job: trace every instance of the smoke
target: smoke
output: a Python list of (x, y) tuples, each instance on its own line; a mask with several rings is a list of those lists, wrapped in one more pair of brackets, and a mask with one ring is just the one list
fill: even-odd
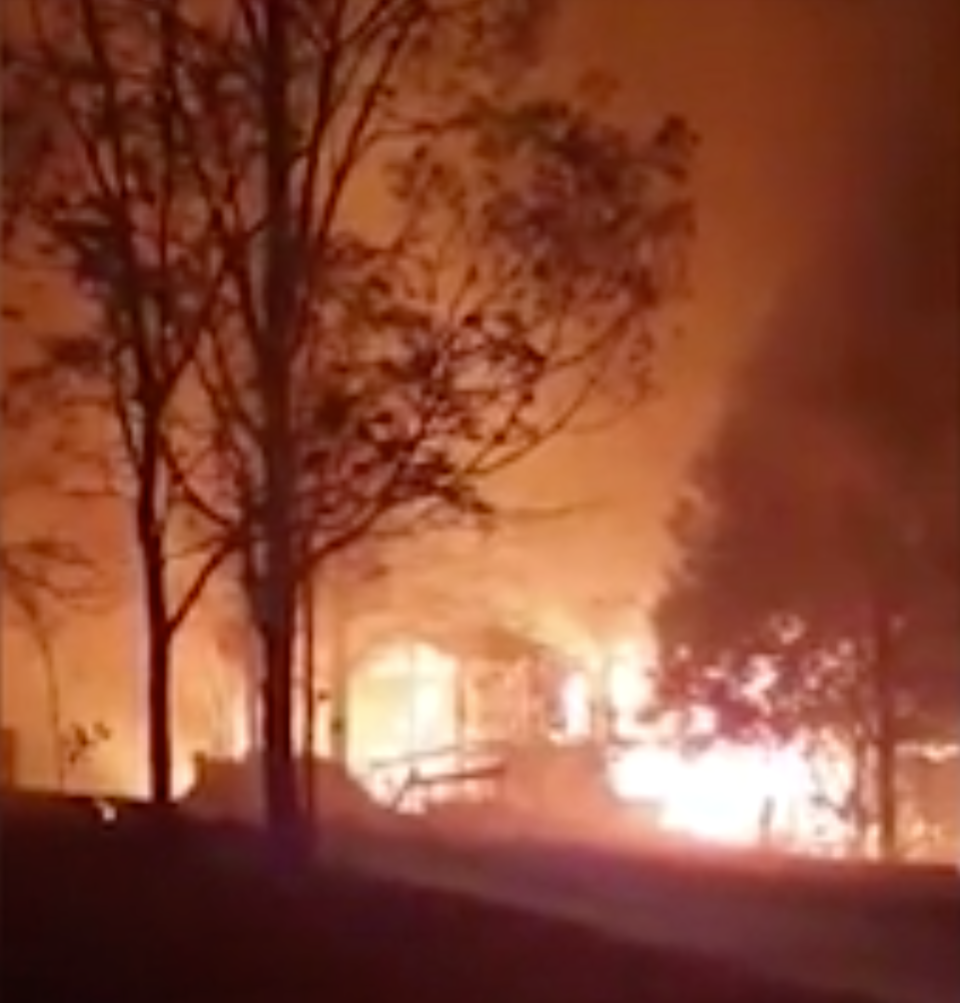
[(960, 406), (960, 244), (957, 239), (960, 216), (960, 129), (933, 128), (936, 123), (920, 117), (885, 132), (856, 150), (838, 183), (836, 197), (822, 207), (824, 219), (819, 232), (762, 326), (758, 345), (735, 382), (729, 409), (711, 445), (712, 451), (751, 441), (750, 456), (776, 457), (792, 466), (795, 483), (826, 487), (867, 479), (891, 487), (956, 497), (957, 429)]

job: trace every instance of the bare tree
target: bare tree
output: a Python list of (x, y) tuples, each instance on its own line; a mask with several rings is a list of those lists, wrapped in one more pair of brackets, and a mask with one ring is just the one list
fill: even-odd
[[(219, 214), (232, 318), (212, 329), (198, 356), (198, 375), (213, 423), (211, 464), (187, 480), (196, 510), (226, 532), (245, 526), (244, 578), (262, 648), (267, 801), (271, 819), (281, 830), (295, 829), (298, 809), (291, 757), (292, 650), (298, 589), (319, 562), (372, 533), (405, 532), (439, 510), (476, 516), (489, 512), (482, 486), (486, 478), (528, 455), (616, 385), (634, 400), (644, 397), (656, 340), (649, 318), (678, 281), (679, 250), (690, 226), (684, 188), (691, 136), (676, 118), (639, 139), (597, 119), (585, 106), (540, 96), (516, 84), (535, 53), (544, 4), (502, 0), (341, 0), (321, 5), (300, 0), (245, 1), (224, 15), (191, 25), (208, 40), (209, 60), (191, 106), (195, 179)], [(382, 205), (373, 221), (363, 207), (374, 200)]]
[(140, 2), (31, 2), (24, 36), (10, 45), (5, 66), (5, 119), (22, 127), (14, 131), (13, 170), (4, 176), (4, 200), (16, 203), (9, 230), (9, 255), (69, 281), (78, 295), (78, 312), (88, 311), (89, 322), (75, 333), (32, 331), (31, 361), (18, 376), (38, 395), (57, 400), (62, 421), (107, 421), (115, 448), (107, 463), (113, 485), (126, 499), (135, 532), (148, 643), (150, 767), (152, 799), (163, 806), (171, 800), (171, 654), (175, 635), (227, 550), (226, 542), (207, 552), (179, 596), (172, 593), (171, 570), (177, 531), (177, 493), (169, 472), (171, 451), (184, 448), (187, 415), (177, 399), (201, 334), (212, 321), (221, 264), (217, 260), (209, 208), (190, 186), (191, 175), (185, 171), (176, 95), (189, 61), (182, 56), (179, 0)]

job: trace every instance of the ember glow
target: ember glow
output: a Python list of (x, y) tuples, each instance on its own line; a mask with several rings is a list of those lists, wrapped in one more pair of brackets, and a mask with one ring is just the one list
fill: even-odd
[(637, 747), (611, 763), (610, 782), (616, 794), (627, 802), (652, 802), (660, 805), (659, 822), (664, 830), (724, 844), (751, 845), (762, 840), (765, 816), (771, 826), (802, 810), (803, 801), (810, 793), (802, 762), (790, 752), (765, 754), (753, 749), (717, 749), (692, 759), (668, 748)]
[[(814, 807), (824, 781), (806, 755), (794, 748), (768, 749), (718, 745), (695, 755), (682, 753), (679, 733), (671, 722), (642, 723), (651, 696), (648, 666), (653, 658), (640, 643), (618, 640), (604, 650), (586, 645), (575, 660), (581, 667), (566, 676), (560, 692), (561, 720), (555, 739), (571, 743), (591, 738), (600, 706), (607, 705), (609, 726), (619, 741), (609, 754), (606, 779), (611, 791), (622, 803), (653, 808), (658, 828), (666, 833), (729, 846), (756, 846), (767, 835), (786, 837), (796, 849), (821, 849), (842, 844), (843, 832), (836, 820)], [(348, 697), (349, 766), (377, 797), (390, 802), (408, 770), (409, 757), (427, 756), (417, 767), (422, 775), (453, 770), (463, 763), (463, 748), (490, 738), (463, 722), (461, 666), (455, 656), (417, 639), (403, 639), (380, 647), (351, 672)], [(215, 699), (192, 701), (210, 705), (189, 715), (193, 727), (179, 731), (174, 772), (174, 791), (184, 794), (194, 782), (196, 753), (240, 759), (251, 749), (250, 700), (239, 673), (225, 661), (213, 667), (206, 652), (207, 676), (220, 676)], [(133, 790), (143, 786), (128, 774), (131, 757), (106, 746), (102, 764), (107, 773), (124, 777), (115, 789)], [(316, 754), (330, 755), (328, 707), (322, 704), (318, 713)], [(301, 735), (300, 713), (295, 714), (295, 731)]]
[[(636, 724), (651, 694), (642, 646), (621, 641), (611, 645), (608, 657), (594, 656), (588, 665), (567, 677), (562, 689), (563, 720), (560, 740), (577, 741), (590, 736), (598, 701), (608, 702), (615, 732), (631, 744), (609, 758), (607, 781), (613, 794), (624, 802), (656, 806), (659, 827), (666, 832), (730, 846), (755, 846), (767, 835), (789, 836), (793, 846), (822, 849), (842, 842), (841, 826), (814, 807), (820, 790), (812, 766), (795, 748), (763, 749), (740, 746), (718, 746), (695, 756), (682, 754), (678, 735)], [(359, 724), (366, 719), (366, 726), (355, 728), (354, 762), (361, 772), (376, 760), (451, 748), (457, 742), (457, 661), (425, 644), (385, 649), (353, 689), (353, 709)], [(392, 700), (373, 709), (375, 681), (390, 679), (397, 685)]]

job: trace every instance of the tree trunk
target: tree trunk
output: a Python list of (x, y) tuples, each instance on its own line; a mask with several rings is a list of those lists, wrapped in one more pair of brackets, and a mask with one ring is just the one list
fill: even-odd
[(150, 779), (150, 796), (154, 805), (165, 808), (172, 804), (172, 757), (170, 673), (170, 624), (167, 604), (165, 554), (158, 506), (159, 474), (160, 464), (159, 431), (151, 421), (157, 410), (149, 406), (149, 397), (144, 409), (147, 424), (141, 444), (141, 468), (138, 488), (137, 529), (143, 583), (147, 638), (148, 732)]
[(155, 805), (166, 808), (171, 804), (173, 799), (172, 782), (171, 693), (168, 648), (163, 636), (150, 638), (149, 665), (149, 711), (151, 798)]
[(898, 759), (899, 743), (895, 703), (896, 693), (892, 678), (895, 657), (893, 624), (889, 610), (877, 605), (874, 611), (872, 677), (875, 703), (876, 725), (874, 756), (874, 788), (878, 837), (877, 846), (880, 858), (893, 862), (899, 855)]
[(878, 736), (876, 750), (876, 790), (878, 833), (878, 850), (880, 858), (887, 861), (895, 861), (899, 855), (900, 846), (898, 794), (897, 790), (898, 770), (896, 740), (890, 736), (888, 727), (881, 725), (881, 732)]
[(170, 652), (170, 637), (164, 575), (163, 554), (157, 539), (141, 541), (147, 621), (148, 732), (151, 800), (156, 805), (165, 807), (172, 803), (172, 759)]
[(257, 335), (256, 350), (263, 415), (263, 432), (260, 444), (264, 486), (262, 574), (258, 575), (259, 624), (264, 668), (263, 692), (264, 764), (265, 797), (269, 825), (280, 842), (293, 850), (300, 845), (301, 823), (293, 734), (293, 644), (297, 591), (293, 559), (295, 458), (291, 417), (291, 383), (293, 376), (293, 320), (298, 264), (293, 249), (290, 195), (291, 133), (288, 100), (289, 65), (287, 4), (282, 0), (273, 0), (263, 5), (265, 20), (263, 91), (266, 217), (263, 277), (263, 314)]
[(333, 572), (330, 578), (331, 587), (328, 592), (328, 602), (329, 616), (327, 621), (330, 641), (329, 647), (330, 697), (329, 705), (330, 717), (330, 756), (334, 763), (345, 768), (349, 765), (349, 694), (348, 637), (349, 611), (346, 590), (348, 586), (344, 569), (332, 563)]
[(264, 665), (263, 700), (264, 776), (268, 825), (281, 843), (296, 845), (299, 841), (300, 814), (292, 736), (292, 676), (289, 637), (284, 630), (281, 619), (277, 618), (274, 622), (261, 624)]
[(159, 540), (152, 533), (149, 538), (141, 543), (146, 596), (148, 647), (147, 659), (150, 784), (151, 799), (156, 806), (167, 807), (172, 803), (172, 757), (170, 652), (168, 614), (165, 588), (163, 555)]
[(870, 827), (871, 817), (870, 804), (872, 797), (870, 780), (869, 743), (862, 736), (856, 736), (852, 739), (853, 747), (853, 755), (852, 788), (849, 795), (849, 817), (853, 832), (852, 848), (858, 857), (862, 857), (870, 853)]
[(54, 651), (42, 625), (38, 624), (35, 628), (46, 685), (54, 774), (58, 790), (63, 794), (67, 789), (67, 774), (68, 764), (65, 752), (65, 743), (66, 737), (64, 732), (59, 677)]
[(304, 583), (304, 595), (302, 608), (303, 628), (303, 753), (305, 765), (304, 776), (305, 811), (308, 825), (312, 831), (316, 825), (316, 771), (315, 767), (316, 747), (316, 711), (317, 703), (316, 680), (315, 635), (315, 600), (312, 575), (308, 575)]

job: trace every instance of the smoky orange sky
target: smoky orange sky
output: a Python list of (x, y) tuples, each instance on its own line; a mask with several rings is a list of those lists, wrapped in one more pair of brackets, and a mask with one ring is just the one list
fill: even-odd
[[(716, 419), (732, 371), (797, 273), (820, 254), (842, 268), (832, 251), (837, 219), (884, 213), (882, 201), (870, 208), (871, 176), (886, 169), (883, 161), (903, 158), (903, 149), (945, 189), (960, 186), (958, 157), (960, 5), (950, 0), (574, 0), (561, 36), (564, 48), (614, 74), (621, 83), (620, 108), (626, 122), (669, 109), (686, 115), (703, 138), (694, 180), (700, 231), (693, 261), (694, 295), (684, 317), (684, 333), (662, 370), (663, 398), (614, 435), (563, 443), (515, 475), (526, 493), (596, 502), (574, 532), (562, 522), (547, 530), (552, 581), (559, 570), (577, 595), (639, 592), (644, 596), (655, 589), (670, 548), (662, 522), (690, 458)], [(957, 230), (956, 198), (944, 210), (943, 226)], [(852, 215), (845, 204), (860, 191), (866, 204)]]
[[(719, 415), (730, 376), (795, 274), (835, 237), (834, 220), (882, 160), (910, 145), (917, 162), (956, 173), (960, 65), (953, 56), (960, 37), (960, 5), (954, 0), (569, 0), (549, 72), (571, 78), (588, 65), (609, 73), (621, 83), (615, 109), (625, 123), (644, 124), (667, 112), (685, 115), (702, 138), (694, 179), (699, 231), (692, 264), (693, 296), (682, 312), (683, 336), (672, 344), (660, 370), (661, 397), (614, 432), (567, 439), (511, 473), (500, 487), (504, 498), (520, 503), (584, 505), (580, 515), (504, 531), (499, 546), (479, 548), (493, 581), (508, 579), (513, 592), (575, 618), (601, 606), (651, 598), (670, 553), (663, 521), (690, 459)], [(138, 653), (127, 632), (99, 623), (78, 628), (77, 651), (97, 637), (97, 654), (88, 665), (75, 707), (119, 685), (115, 706), (133, 707), (138, 686), (120, 668)], [(24, 713), (38, 691), (3, 674), (13, 716)], [(103, 645), (109, 633), (117, 645)]]

